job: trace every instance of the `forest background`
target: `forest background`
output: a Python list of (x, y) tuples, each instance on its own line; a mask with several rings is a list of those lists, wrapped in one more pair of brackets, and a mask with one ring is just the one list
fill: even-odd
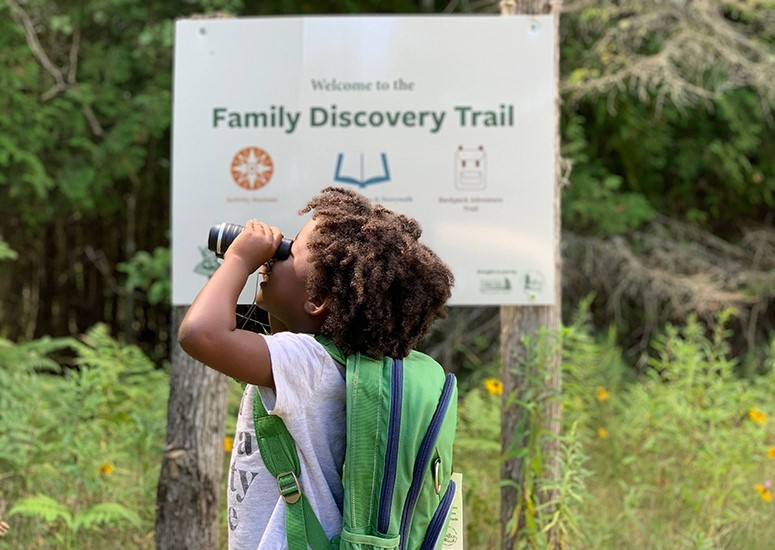
[[(560, 23), (563, 294), (563, 474), (556, 488), (559, 507), (521, 510), (521, 545), (544, 547), (547, 528), (559, 529), (564, 547), (764, 548), (773, 539), (771, 479), (775, 479), (774, 372), (775, 280), (775, 2), (768, 0), (618, 1), (566, 0)], [(0, 5), (0, 481), (0, 520), (10, 524), (0, 546), (100, 548), (109, 539), (128, 547), (152, 547), (156, 489), (164, 438), (171, 341), (169, 255), (171, 84), (174, 19), (198, 14), (425, 13), (497, 12), (498, 3), (455, 0), (449, 3), (394, 1), (389, 6), (362, 0), (316, 2), (227, 0), (193, 0), (152, 3), (129, 0), (74, 1), (4, 0)], [(498, 547), (499, 393), (498, 308), (452, 308), (423, 346), (459, 376), (461, 401), (456, 467), (468, 475), (465, 491), (468, 547)], [(537, 477), (541, 467), (540, 445), (513, 451), (528, 454)], [(232, 445), (230, 425), (224, 427), (224, 447)], [(229, 397), (232, 410), (240, 397), (236, 386)]]

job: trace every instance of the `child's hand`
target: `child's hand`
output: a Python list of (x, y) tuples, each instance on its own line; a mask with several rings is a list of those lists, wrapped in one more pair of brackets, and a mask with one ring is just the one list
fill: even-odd
[(224, 255), (224, 260), (236, 259), (242, 262), (250, 273), (255, 272), (274, 255), (282, 240), (282, 234), (278, 228), (257, 220), (250, 220), (245, 224), (245, 228), (229, 247)]

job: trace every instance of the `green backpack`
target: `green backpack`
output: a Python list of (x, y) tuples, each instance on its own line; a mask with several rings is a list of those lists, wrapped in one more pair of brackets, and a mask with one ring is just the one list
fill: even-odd
[(340, 536), (329, 542), (304, 493), (295, 444), (281, 419), (266, 412), (257, 392), (254, 401), (254, 421), (261, 455), (268, 469), (278, 480), (278, 488), (286, 503), (286, 528), (289, 550), (323, 549), (356, 550), (381, 549), (433, 549), (441, 547), (457, 487), (452, 480), (452, 451), (457, 419), (457, 387), (454, 375), (445, 373), (442, 367), (427, 355), (413, 351), (404, 359), (373, 359), (360, 354), (345, 356), (329, 339), (317, 336), (318, 340), (335, 360), (346, 366), (347, 443), (343, 474), (344, 488), (343, 530)]

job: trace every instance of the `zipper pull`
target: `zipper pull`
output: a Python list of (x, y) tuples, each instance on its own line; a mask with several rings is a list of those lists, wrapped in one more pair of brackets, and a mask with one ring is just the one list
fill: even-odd
[(437, 495), (440, 495), (441, 489), (441, 458), (437, 457), (433, 462), (433, 470), (435, 491)]

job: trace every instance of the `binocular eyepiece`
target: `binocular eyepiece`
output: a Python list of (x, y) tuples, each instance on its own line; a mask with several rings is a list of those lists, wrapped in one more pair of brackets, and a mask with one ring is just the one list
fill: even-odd
[[(216, 254), (217, 257), (222, 259), (226, 251), (239, 234), (244, 230), (244, 226), (231, 223), (221, 223), (210, 228), (208, 238), (208, 249)], [(285, 260), (290, 254), (292, 239), (283, 238), (277, 250), (273, 256), (274, 259), (281, 260)]]

